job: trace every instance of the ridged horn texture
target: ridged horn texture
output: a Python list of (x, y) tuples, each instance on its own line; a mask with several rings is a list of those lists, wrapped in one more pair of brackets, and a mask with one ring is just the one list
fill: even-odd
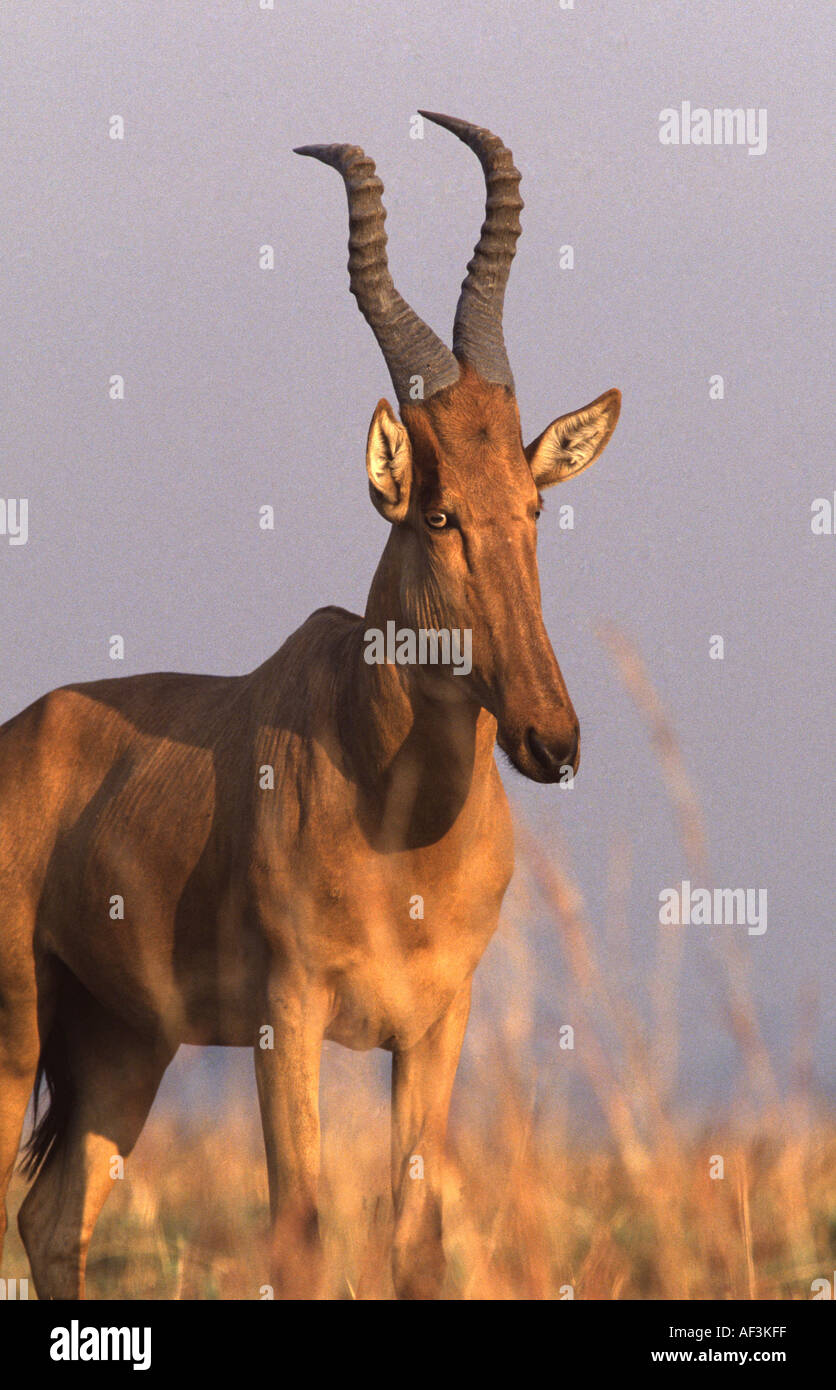
[(520, 175), (513, 163), (512, 154), (498, 137), (488, 130), (443, 114), (420, 111), (422, 117), (447, 129), (471, 148), (481, 162), (487, 185), (486, 216), (463, 283), (455, 317), (453, 349), (456, 359), (469, 362), (485, 380), (514, 388), (514, 382), (504, 343), (502, 323), (504, 296), (517, 239), (521, 233), (520, 213), (524, 205), (519, 193)]
[(349, 212), (349, 257), (350, 289), (381, 347), (400, 405), (415, 403), (410, 396), (410, 379), (419, 376), (423, 379), (423, 398), (427, 398), (459, 379), (459, 365), (451, 351), (416, 314), (396, 290), (388, 268), (384, 223), (386, 215), (382, 200), (383, 186), (375, 171), (375, 164), (358, 146), (332, 144), (301, 146), (294, 153), (315, 158), (339, 170), (345, 183)]

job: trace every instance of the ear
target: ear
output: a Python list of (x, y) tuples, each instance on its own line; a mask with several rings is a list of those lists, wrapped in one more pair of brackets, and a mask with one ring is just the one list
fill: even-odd
[(382, 398), (378, 403), (371, 422), (367, 441), (366, 462), (373, 504), (389, 522), (400, 522), (405, 518), (408, 508), (412, 474), (412, 460), (411, 447), (407, 430), (396, 418), (388, 402)]
[(619, 416), (621, 400), (620, 390), (612, 389), (578, 411), (560, 417), (550, 424), (525, 450), (534, 480), (539, 488), (546, 488), (575, 475), (590, 465), (601, 453), (612, 435)]

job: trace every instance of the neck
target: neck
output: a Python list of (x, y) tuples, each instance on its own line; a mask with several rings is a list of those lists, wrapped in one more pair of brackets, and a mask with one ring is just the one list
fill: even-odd
[(358, 625), (344, 673), (347, 688), (346, 717), (341, 739), (367, 807), (367, 828), (381, 846), (393, 850), (434, 843), (452, 827), (468, 800), (479, 795), (492, 773), (496, 726), (493, 717), (451, 683), (456, 677), (440, 677), (432, 694), (425, 688), (415, 667), (365, 662), (365, 632), (373, 628), (385, 633), (387, 621), (406, 626), (400, 598), (399, 571), (388, 544), (372, 582), (362, 625)]

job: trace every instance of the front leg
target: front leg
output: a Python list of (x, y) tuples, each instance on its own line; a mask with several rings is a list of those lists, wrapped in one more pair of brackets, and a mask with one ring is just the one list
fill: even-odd
[(392, 1074), (392, 1180), (395, 1221), (393, 1248), (393, 1276), (398, 1298), (438, 1298), (446, 1267), (442, 1238), (442, 1194), (445, 1136), (451, 1094), (470, 1007), (471, 980), (467, 981), (442, 1015), (419, 1042), (410, 1047), (394, 1050)]
[(318, 1225), (317, 1194), (320, 1160), (320, 1130), (318, 1096), (321, 1048), (326, 1024), (327, 997), (303, 987), (297, 989), (282, 981), (268, 989), (264, 1021), (273, 1033), (261, 1029), (255, 1049), (255, 1068), (267, 1163), (271, 1219), (270, 1278), (275, 1298), (316, 1298), (321, 1278), (321, 1249)]

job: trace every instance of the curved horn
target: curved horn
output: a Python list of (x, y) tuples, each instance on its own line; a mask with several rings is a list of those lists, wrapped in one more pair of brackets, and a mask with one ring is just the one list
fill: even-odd
[(519, 193), (520, 174), (513, 164), (512, 154), (498, 137), (486, 129), (439, 113), (420, 111), (420, 115), (452, 132), (475, 152), (483, 167), (487, 187), (486, 216), (462, 287), (455, 317), (453, 350), (458, 360), (467, 360), (485, 380), (515, 388), (503, 338), (502, 317), (505, 290), (517, 239), (522, 231), (519, 214), (524, 205)]
[(294, 153), (316, 158), (338, 170), (345, 182), (349, 211), (349, 259), (350, 287), (381, 348), (400, 404), (414, 403), (409, 393), (410, 379), (419, 374), (423, 379), (423, 399), (427, 398), (459, 378), (459, 365), (450, 350), (416, 314), (396, 290), (388, 268), (384, 223), (386, 214), (382, 202), (383, 184), (376, 174), (374, 162), (357, 146), (333, 144), (301, 146)]

